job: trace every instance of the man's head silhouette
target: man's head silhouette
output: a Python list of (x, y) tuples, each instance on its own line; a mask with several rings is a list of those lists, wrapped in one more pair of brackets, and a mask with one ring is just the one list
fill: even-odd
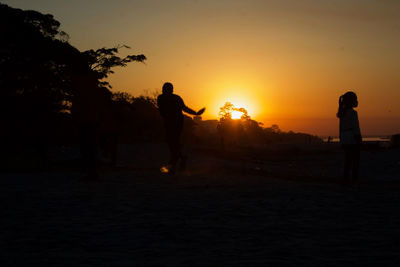
[(164, 84), (162, 88), (162, 93), (165, 94), (172, 94), (173, 92), (173, 87), (172, 83), (168, 82), (164, 83)]

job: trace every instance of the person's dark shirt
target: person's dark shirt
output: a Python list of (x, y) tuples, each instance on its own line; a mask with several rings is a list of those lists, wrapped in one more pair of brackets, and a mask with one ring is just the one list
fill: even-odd
[(196, 115), (196, 112), (186, 106), (180, 96), (173, 94), (162, 94), (158, 96), (157, 101), (158, 106), (160, 114), (164, 119), (166, 123), (174, 123), (174, 122), (178, 123), (183, 121), (183, 116), (182, 111), (186, 112), (193, 115)]

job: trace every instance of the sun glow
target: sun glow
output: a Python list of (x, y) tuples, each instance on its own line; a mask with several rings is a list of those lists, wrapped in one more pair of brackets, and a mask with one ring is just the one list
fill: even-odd
[[(232, 97), (228, 97), (223, 101), (219, 101), (214, 103), (215, 109), (214, 114), (218, 114), (220, 112), (220, 108), (226, 103), (228, 102), (233, 104), (235, 109), (237, 109), (244, 108), (253, 119), (254, 115), (257, 119), (258, 112), (257, 111), (259, 110), (255, 103), (256, 103), (256, 101), (252, 101), (249, 99), (245, 99), (244, 97), (240, 98), (238, 97), (234, 98)], [(232, 110), (231, 113), (231, 118), (234, 119), (240, 119), (243, 114), (244, 113), (238, 110)]]
[(238, 111), (232, 111), (231, 115), (232, 119), (240, 119), (243, 114), (242, 112)]
[[(208, 110), (205, 116), (211, 119), (216, 115), (217, 119), (220, 112), (220, 108), (224, 106), (224, 104), (228, 102), (234, 105), (237, 112), (230, 111), (230, 117), (233, 119), (240, 119), (244, 114), (237, 109), (242, 108), (246, 110), (251, 118), (256, 120), (260, 118), (260, 114), (264, 116), (266, 103), (265, 105), (264, 100), (269, 98), (263, 96), (266, 94), (260, 92), (260, 86), (256, 78), (239, 80), (235, 80), (235, 84), (227, 80), (235, 79), (235, 75), (231, 74), (233, 76), (225, 77), (219, 81), (211, 83), (207, 87), (216, 89), (210, 92), (208, 96), (210, 100)], [(240, 76), (238, 73), (236, 76)]]

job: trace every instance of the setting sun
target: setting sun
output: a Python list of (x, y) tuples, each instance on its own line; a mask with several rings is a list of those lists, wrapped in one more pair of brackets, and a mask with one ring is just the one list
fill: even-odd
[[(210, 94), (210, 107), (205, 117), (208, 118), (206, 119), (215, 117), (220, 112), (220, 108), (227, 102), (231, 103), (235, 109), (230, 111), (232, 119), (240, 119), (244, 113), (238, 110), (242, 108), (247, 111), (249, 116), (253, 119), (258, 119), (260, 114), (264, 114), (268, 112), (265, 106), (269, 106), (268, 103), (269, 101), (267, 97), (260, 97), (261, 93), (259, 91), (259, 86), (252, 81), (238, 81), (236, 85), (230, 84), (226, 81), (222, 81), (221, 84), (213, 84), (209, 87), (218, 88)], [(221, 85), (225, 83), (226, 85)]]
[(232, 119), (240, 119), (243, 114), (242, 112), (238, 111), (234, 110), (236, 111), (232, 111), (232, 115), (231, 113)]

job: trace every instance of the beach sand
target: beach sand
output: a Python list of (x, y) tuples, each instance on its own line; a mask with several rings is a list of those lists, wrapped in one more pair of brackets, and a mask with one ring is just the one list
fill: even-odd
[(62, 169), (31, 173), (10, 172), (1, 174), (0, 187), (1, 218), (0, 223), (0, 266), (353, 266), (357, 265), (400, 266), (400, 215), (399, 210), (400, 186), (398, 150), (364, 151), (362, 155), (362, 181), (356, 186), (343, 185), (339, 178), (342, 157), (340, 151), (311, 153), (294, 149), (290, 152), (268, 152), (264, 156), (233, 153), (214, 154), (211, 150), (192, 150), (188, 169), (174, 176), (161, 174), (158, 170), (167, 155), (165, 147), (158, 145), (143, 145), (122, 147), (118, 168), (102, 168), (100, 181), (82, 181), (82, 175), (74, 169)]

